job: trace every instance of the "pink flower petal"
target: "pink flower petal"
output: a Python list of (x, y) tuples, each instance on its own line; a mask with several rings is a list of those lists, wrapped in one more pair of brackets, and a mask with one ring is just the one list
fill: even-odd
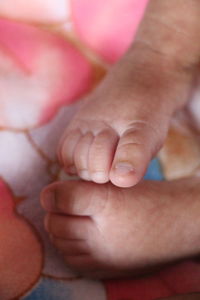
[(33, 26), (6, 20), (0, 19), (0, 116), (0, 126), (18, 129), (24, 129), (41, 125), (52, 118), (60, 107), (69, 103), (76, 99), (83, 94), (90, 88), (92, 80), (92, 68), (89, 63), (77, 49), (69, 42), (56, 35), (44, 30), (38, 29)]
[(72, 6), (72, 15), (76, 30), (82, 40), (86, 43), (106, 59), (107, 61), (112, 62), (116, 61), (126, 51), (130, 44), (136, 31), (148, 1), (149, 0), (76, 0), (71, 0)]
[(67, 0), (28, 0), (30, 1), (24, 0), (7, 0), (5, 1), (0, 1), (0, 16), (3, 17), (15, 19), (23, 21), (43, 23), (51, 23), (64, 22), (68, 17), (69, 9), (67, 6), (68, 3)]

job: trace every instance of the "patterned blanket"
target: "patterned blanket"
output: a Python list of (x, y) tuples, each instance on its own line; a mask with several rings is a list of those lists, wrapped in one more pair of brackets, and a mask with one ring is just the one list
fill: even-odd
[[(59, 300), (63, 299), (72, 300), (144, 300), (159, 299), (177, 294), (200, 292), (200, 266), (198, 261), (189, 261), (163, 270), (156, 274), (141, 279), (102, 282), (86, 280), (72, 273), (65, 265), (60, 256), (50, 243), (43, 227), (44, 213), (39, 202), (39, 196), (42, 188), (51, 182), (62, 179), (69, 180), (58, 164), (56, 153), (57, 144), (65, 128), (78, 108), (79, 102), (72, 105), (74, 101), (86, 96), (99, 82), (113, 63), (121, 57), (131, 43), (148, 0), (39, 0), (7, 0), (0, 3), (0, 177), (0, 300)], [(157, 159), (150, 166), (147, 177), (152, 179), (161, 180), (162, 176)]]

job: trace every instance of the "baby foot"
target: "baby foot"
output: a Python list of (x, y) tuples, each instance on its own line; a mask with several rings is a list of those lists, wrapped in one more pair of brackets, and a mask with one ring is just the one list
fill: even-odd
[(53, 183), (42, 192), (42, 206), (47, 210), (45, 225), (53, 243), (63, 255), (67, 265), (81, 274), (91, 277), (110, 277), (125, 276), (137, 273), (156, 265), (199, 253), (200, 247), (200, 224), (199, 179), (194, 178), (170, 182), (158, 182), (148, 181), (140, 183), (135, 188), (121, 189), (110, 184), (100, 185), (91, 182), (73, 181)]
[[(162, 70), (162, 74), (156, 71), (156, 66), (150, 66), (141, 70), (142, 66), (135, 64), (135, 68), (129, 66), (130, 62), (125, 60), (119, 63), (90, 97), (90, 98), (84, 101), (82, 107), (66, 130), (59, 147), (59, 157), (67, 173), (72, 174), (78, 174), (82, 179), (99, 183), (105, 183), (110, 181), (115, 185), (121, 187), (129, 187), (138, 183), (145, 173), (149, 162), (161, 147), (165, 139), (171, 117), (174, 111), (180, 106), (179, 99), (185, 98), (188, 83), (177, 75), (177, 71)], [(152, 61), (156, 59), (155, 54), (148, 54), (148, 60)]]
[(182, 8), (176, 1), (165, 2), (161, 1), (150, 1), (142, 23), (132, 46), (126, 54), (110, 71), (103, 82), (85, 102), (65, 133), (59, 148), (59, 157), (68, 173), (77, 173), (82, 179), (102, 183), (110, 181), (115, 185), (121, 187), (129, 187), (135, 185), (143, 176), (150, 160), (160, 148), (164, 141), (172, 114), (179, 108), (187, 102), (199, 61), (200, 45), (197, 41), (199, 40), (199, 21), (198, 14), (200, 6), (198, 1), (190, 3), (186, 1)]

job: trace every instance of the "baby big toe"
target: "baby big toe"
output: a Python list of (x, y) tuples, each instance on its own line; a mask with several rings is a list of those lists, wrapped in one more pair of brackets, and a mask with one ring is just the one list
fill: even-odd
[(155, 146), (150, 137), (148, 137), (146, 133), (139, 130), (129, 130), (123, 134), (119, 141), (118, 147), (117, 147), (115, 155), (110, 174), (110, 179), (113, 184), (120, 187), (129, 187), (133, 186), (139, 182), (144, 175), (147, 168), (148, 164), (152, 157), (155, 151), (156, 146)]
[(108, 194), (108, 185), (100, 185), (90, 182), (88, 182), (73, 180), (71, 181), (57, 182), (53, 183), (45, 188), (44, 189), (41, 194), (41, 203), (43, 207), (47, 212), (51, 213), (52, 218), (57, 216), (57, 214), (61, 214), (66, 216), (66, 221), (69, 216), (75, 216), (92, 217), (101, 214), (103, 210), (106, 206), (108, 202), (107, 200)]

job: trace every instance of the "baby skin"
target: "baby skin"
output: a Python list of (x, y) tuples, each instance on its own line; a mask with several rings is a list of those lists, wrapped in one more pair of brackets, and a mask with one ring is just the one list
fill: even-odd
[(46, 210), (45, 227), (53, 243), (63, 255), (66, 264), (80, 274), (90, 277), (97, 278), (122, 277), (141, 273), (167, 262), (199, 254), (200, 250), (200, 203), (199, 198), (200, 192), (199, 177), (168, 182), (144, 181), (135, 186), (128, 189), (122, 189), (109, 183), (101, 185), (90, 182), (80, 181), (56, 182), (44, 190), (42, 196), (42, 205)]
[(152, 157), (158, 152), (164, 142), (172, 116), (175, 112), (186, 104), (196, 78), (198, 65), (200, 60), (200, 4), (199, 0), (151, 0), (134, 42), (126, 54), (110, 71), (104, 80), (88, 99), (84, 100), (81, 108), (68, 127), (61, 141), (58, 152), (59, 158), (68, 174), (76, 174), (86, 181), (57, 182), (44, 189), (41, 197), (43, 206), (47, 211), (45, 225), (53, 243), (63, 254), (67, 264), (82, 274), (95, 277), (125, 276), (149, 267), (199, 253), (199, 229), (198, 178), (172, 182), (140, 182)]

